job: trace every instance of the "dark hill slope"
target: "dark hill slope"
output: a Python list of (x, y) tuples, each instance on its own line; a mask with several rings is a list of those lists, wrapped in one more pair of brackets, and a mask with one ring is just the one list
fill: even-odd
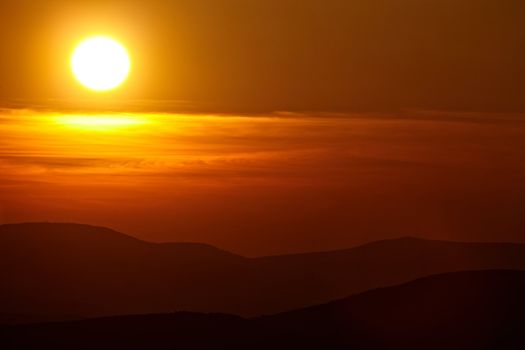
[(501, 269), (525, 270), (525, 245), (501, 243), (454, 243), (407, 238), (378, 242), (347, 250), (256, 258), (246, 258), (203, 244), (181, 243), (156, 244), (146, 242), (103, 228), (70, 224), (23, 224), (0, 226), (0, 315), (6, 321), (23, 321), (130, 314), (162, 313), (175, 311), (220, 312), (251, 316), (280, 312), (322, 303), (374, 288), (402, 283), (421, 277), (440, 273), (468, 270)]
[(0, 348), (5, 349), (247, 349), (372, 349), (438, 350), (525, 349), (525, 271), (479, 271), (454, 273), (427, 277), (403, 285), (374, 290), (322, 305), (271, 316), (249, 319), (219, 314), (203, 314), (183, 313), (119, 317), (62, 323), (9, 326), (0, 327)]

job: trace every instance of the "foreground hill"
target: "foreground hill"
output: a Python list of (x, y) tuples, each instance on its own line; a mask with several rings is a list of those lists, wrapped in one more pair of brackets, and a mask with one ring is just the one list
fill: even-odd
[(275, 313), (322, 303), (375, 288), (403, 283), (421, 277), (440, 273), (469, 270), (502, 269), (525, 270), (525, 245), (515, 244), (441, 242), (409, 238), (377, 242), (351, 249), (338, 251), (256, 258), (246, 258), (203, 244), (180, 243), (158, 244), (144, 242), (108, 229), (74, 224), (21, 224), (0, 226), (0, 321), (7, 322), (58, 320), (126, 314), (164, 313), (177, 311), (218, 312), (250, 316)]
[(476, 350), (481, 349), (525, 349), (525, 271), (478, 271), (446, 274), (424, 278), (403, 285), (374, 290), (322, 305), (276, 315), (250, 319), (218, 314), (203, 314), (183, 313), (119, 317), (62, 323), (9, 326), (0, 327), (0, 348), (5, 349), (254, 349), (418, 349)]

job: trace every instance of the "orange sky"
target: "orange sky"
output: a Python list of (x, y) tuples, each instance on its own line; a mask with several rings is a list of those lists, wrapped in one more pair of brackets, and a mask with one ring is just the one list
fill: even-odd
[(201, 241), (250, 255), (343, 248), (367, 241), (407, 235), (458, 240), (523, 241), (525, 190), (525, 132), (523, 116), (420, 113), (393, 115), (273, 115), (252, 117), (144, 114), (88, 117), (25, 111), (4, 111), (0, 117), (0, 222), (41, 221), (79, 222), (111, 227), (147, 240), (164, 241)]
[[(73, 1), (55, 0), (20, 0), (0, 2), (0, 100), (4, 106), (35, 106), (83, 108), (100, 105), (104, 108), (117, 108), (119, 101), (147, 110), (226, 112), (271, 112), (276, 110), (331, 111), (396, 111), (406, 108), (473, 111), (525, 111), (525, 48), (523, 44), (525, 3), (521, 0), (248, 0), (154, 0), (150, 1), (86, 0)], [(66, 68), (71, 50), (85, 36), (102, 33), (115, 36), (128, 46), (133, 56), (135, 68), (129, 82), (109, 98), (103, 95), (96, 97), (78, 86)]]
[[(19, 0), (0, 3), (0, 223), (27, 221), (65, 221), (108, 226), (151, 241), (201, 241), (250, 255), (340, 248), (378, 239), (408, 235), (457, 240), (523, 240), (525, 191), (525, 48), (523, 44), (525, 3), (521, 0), (154, 0), (148, 1), (88, 0)], [(80, 86), (69, 71), (71, 51), (83, 38), (100, 34), (112, 36), (126, 46), (132, 57), (132, 72), (124, 86), (110, 93), (96, 94)]]

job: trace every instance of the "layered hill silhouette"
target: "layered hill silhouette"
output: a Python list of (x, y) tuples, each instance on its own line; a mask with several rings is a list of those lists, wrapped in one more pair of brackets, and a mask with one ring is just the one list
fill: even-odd
[(221, 314), (182, 313), (118, 317), (59, 323), (0, 326), (0, 348), (5, 349), (251, 349), (428, 349), (472, 350), (485, 349), (525, 349), (525, 272), (500, 270), (450, 273), (423, 278), (399, 286), (377, 289), (326, 304), (274, 315), (249, 319)]
[(501, 243), (458, 243), (406, 238), (378, 242), (346, 250), (254, 258), (248, 258), (227, 252), (205, 244), (178, 243), (160, 244), (145, 242), (108, 229), (77, 224), (20, 224), (0, 226), (0, 322), (7, 323), (61, 320), (131, 314), (168, 313), (178, 311), (228, 313), (249, 317), (286, 311), (323, 303), (375, 288), (396, 285), (425, 276), (456, 271), (498, 269), (525, 270), (525, 245)]

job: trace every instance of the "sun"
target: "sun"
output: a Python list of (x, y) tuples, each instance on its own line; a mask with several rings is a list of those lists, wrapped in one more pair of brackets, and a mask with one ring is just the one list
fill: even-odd
[(75, 49), (71, 58), (71, 68), (74, 75), (79, 82), (84, 86), (92, 90), (101, 92), (115, 89), (123, 83), (128, 77), (131, 67), (131, 61), (128, 52), (124, 46), (112, 38), (103, 36), (98, 36), (89, 38), (81, 42)]

